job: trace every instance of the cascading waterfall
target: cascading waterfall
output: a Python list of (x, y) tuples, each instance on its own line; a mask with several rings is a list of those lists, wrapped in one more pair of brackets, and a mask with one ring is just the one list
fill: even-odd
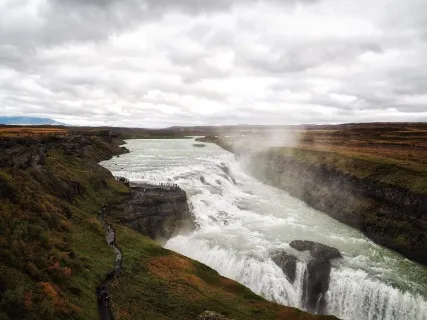
[(241, 255), (237, 252), (229, 251), (223, 248), (216, 246), (210, 247), (206, 240), (198, 240), (188, 237), (178, 236), (167, 243), (166, 248), (173, 250), (197, 260), (205, 264), (218, 271), (221, 275), (237, 281), (243, 284), (255, 292), (272, 301), (289, 306), (298, 307), (302, 306), (302, 285), (306, 266), (302, 263), (297, 264), (295, 284), (291, 284), (278, 266), (271, 260), (262, 260), (249, 256)]
[(427, 320), (427, 269), (373, 243), (359, 232), (344, 225), (324, 214), (308, 207), (299, 200), (291, 197), (282, 191), (265, 185), (245, 174), (232, 155), (213, 145), (209, 145), (204, 148), (192, 148), (193, 140), (130, 140), (127, 147), (133, 152), (103, 163), (117, 176), (125, 176), (131, 181), (156, 183), (170, 181), (177, 183), (186, 190), (199, 228), (192, 234), (185, 236), (181, 235), (169, 240), (165, 246), (208, 265), (218, 271), (222, 275), (238, 281), (268, 299), (289, 306), (304, 308), (302, 288), (305, 276), (306, 265), (298, 261), (295, 280), (292, 284), (272, 260), (270, 254), (278, 250), (294, 253), (287, 243), (293, 240), (311, 240), (335, 247), (340, 250), (344, 258), (333, 263), (328, 291), (326, 295), (326, 312), (347, 320)]
[(336, 315), (344, 319), (394, 320), (405, 319), (422, 320), (427, 318), (427, 303), (420, 294), (413, 295), (408, 292), (403, 292), (384, 283), (378, 281), (372, 280), (367, 273), (361, 270), (344, 269), (334, 269), (331, 274), (330, 289), (327, 294), (328, 308), (328, 312)]

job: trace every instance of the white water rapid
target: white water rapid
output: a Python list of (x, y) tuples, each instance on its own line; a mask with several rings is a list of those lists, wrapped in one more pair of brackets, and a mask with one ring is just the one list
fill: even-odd
[(215, 269), (222, 275), (240, 282), (267, 299), (286, 305), (302, 308), (302, 287), (305, 264), (298, 262), (295, 283), (290, 283), (282, 271), (270, 258), (270, 252), (278, 250), (292, 251), (288, 244), (292, 240), (311, 240), (337, 248), (345, 258), (334, 262), (330, 277), (330, 283), (326, 298), (327, 302), (326, 313), (348, 320), (427, 320), (427, 269), (389, 250), (375, 244), (358, 231), (336, 221), (325, 214), (309, 207), (301, 201), (288, 195), (281, 190), (268, 186), (245, 174), (234, 155), (210, 144), (203, 148), (193, 147), (194, 140), (181, 140), (129, 140), (126, 146), (132, 152), (102, 163), (117, 176), (123, 176), (134, 182), (160, 183), (169, 181), (177, 184), (187, 192), (190, 204), (198, 225), (197, 230), (190, 235), (173, 237), (166, 243), (165, 247), (195, 259)]

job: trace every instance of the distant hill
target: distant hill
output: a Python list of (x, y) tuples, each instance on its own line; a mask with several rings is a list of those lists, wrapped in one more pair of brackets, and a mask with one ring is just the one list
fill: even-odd
[(48, 118), (28, 117), (0, 117), (0, 124), (13, 125), (66, 125), (63, 123), (61, 123), (54, 120)]

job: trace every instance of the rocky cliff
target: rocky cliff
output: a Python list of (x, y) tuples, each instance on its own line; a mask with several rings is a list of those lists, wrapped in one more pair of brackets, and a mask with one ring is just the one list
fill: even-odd
[(124, 223), (142, 234), (161, 243), (163, 243), (181, 231), (189, 231), (194, 229), (194, 220), (190, 212), (187, 202), (186, 192), (175, 185), (152, 185), (146, 184), (131, 188), (132, 192), (130, 199), (121, 205), (111, 208), (110, 212), (119, 222)]
[[(316, 153), (317, 161), (307, 161), (288, 153), (283, 153), (279, 148), (248, 155), (246, 159), (247, 169), (257, 178), (266, 183), (284, 190), (290, 194), (302, 200), (314, 208), (322, 211), (342, 222), (359, 229), (375, 242), (395, 250), (409, 258), (421, 263), (427, 264), (427, 209), (427, 195), (406, 187), (381, 181), (381, 175), (386, 176), (393, 173), (393, 168), (383, 164), (375, 167), (368, 173), (364, 172), (364, 176), (355, 174), (371, 165), (363, 162), (353, 162), (350, 170), (342, 170), (336, 165), (329, 164), (323, 160), (321, 151)], [(346, 162), (352, 162), (350, 158), (343, 157), (337, 161)], [(311, 153), (302, 149), (301, 153)]]
[(302, 287), (302, 297), (304, 308), (308, 311), (321, 314), (325, 312), (326, 304), (326, 292), (328, 291), (329, 285), (331, 266), (331, 260), (335, 259), (342, 258), (341, 253), (335, 248), (327, 246), (323, 244), (311, 241), (301, 240), (295, 240), (290, 243), (290, 247), (298, 251), (304, 251), (308, 252), (309, 256), (303, 259), (285, 251), (272, 253), (272, 259), (282, 270), (291, 283), (295, 282), (297, 263), (299, 260), (307, 265), (304, 271)]

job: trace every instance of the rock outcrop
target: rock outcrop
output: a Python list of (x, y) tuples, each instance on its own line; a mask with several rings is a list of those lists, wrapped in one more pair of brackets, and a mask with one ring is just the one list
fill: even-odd
[(188, 231), (194, 229), (194, 220), (190, 212), (187, 200), (186, 192), (177, 186), (159, 185), (143, 185), (145, 186), (132, 187), (132, 194), (130, 199), (122, 207), (113, 209), (112, 212), (119, 221), (124, 223), (142, 234), (160, 242), (166, 241), (181, 231)]
[(298, 258), (288, 253), (283, 251), (284, 252), (277, 252), (272, 255), (272, 260), (280, 267), (291, 283), (295, 282), (296, 273), (296, 269)]
[(342, 258), (342, 256), (338, 249), (319, 243), (311, 241), (303, 240), (295, 240), (290, 242), (290, 246), (295, 249), (299, 251), (309, 251), (309, 252), (313, 259), (322, 260), (329, 260), (337, 258)]
[[(325, 311), (326, 304), (325, 295), (329, 287), (329, 282), (331, 267), (331, 260), (342, 257), (341, 253), (335, 248), (324, 245), (316, 242), (310, 241), (295, 240), (290, 243), (290, 247), (298, 251), (308, 251), (310, 258), (300, 260), (307, 265), (303, 277), (303, 305), (309, 312), (322, 313)], [(287, 252), (277, 252), (272, 254), (272, 259), (283, 271), (292, 284), (295, 280), (298, 257)]]

